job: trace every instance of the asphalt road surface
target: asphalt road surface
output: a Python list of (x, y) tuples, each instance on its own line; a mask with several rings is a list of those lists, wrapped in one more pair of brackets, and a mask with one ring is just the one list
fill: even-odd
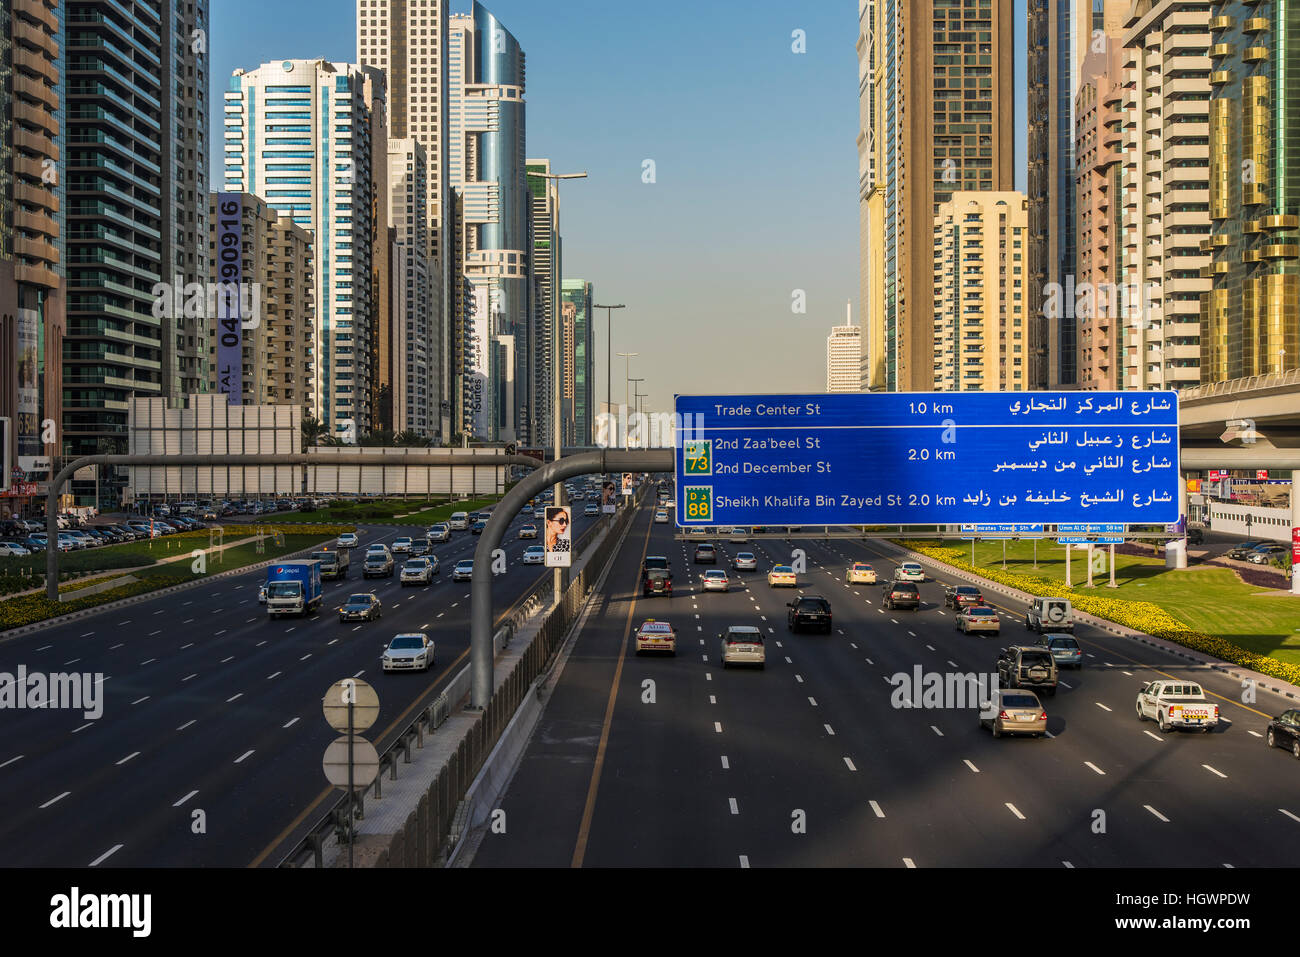
[[(501, 805), (506, 831), (483, 835), (473, 866), (864, 866), (897, 867), (1293, 866), (1300, 857), (1300, 762), (1261, 740), (1268, 718), (1296, 703), (1260, 690), (1256, 703), (1244, 703), (1237, 683), (1160, 651), (1080, 625), (1076, 635), (1086, 655), (1082, 670), (1063, 670), (1057, 696), (1043, 697), (1051, 738), (992, 738), (972, 710), (894, 707), (893, 674), (994, 672), (998, 648), (1034, 640), (1023, 624), (1024, 609), (994, 600), (1002, 615), (1002, 636), (961, 635), (943, 601), (943, 580), (923, 583), (920, 611), (884, 610), (880, 585), (846, 585), (845, 568), (854, 559), (872, 562), (884, 582), (900, 560), (881, 543), (772, 539), (733, 545), (716, 539), (722, 569), (737, 551), (754, 551), (760, 564), (727, 593), (700, 593), (692, 544), (672, 540), (674, 526), (650, 523), (648, 508), (635, 524), (577, 641)], [(1163, 733), (1134, 714), (1138, 687), (1161, 676), (1198, 680), (1221, 709), (1222, 723), (1214, 733)], [(730, 624), (758, 625), (766, 636), (766, 670), (720, 667), (717, 635)], [(785, 603), (802, 594), (826, 596), (833, 606), (832, 634), (789, 633)], [(635, 657), (634, 630), (647, 617), (671, 621), (678, 634), (676, 657)], [(636, 585), (642, 555), (669, 555), (674, 571), (675, 596), (643, 598)], [(765, 573), (773, 564), (789, 562), (794, 548), (806, 550), (807, 566), (797, 589), (768, 587)]]

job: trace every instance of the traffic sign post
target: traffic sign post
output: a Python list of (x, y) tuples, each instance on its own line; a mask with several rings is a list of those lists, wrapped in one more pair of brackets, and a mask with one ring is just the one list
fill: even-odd
[(1179, 512), (1178, 404), (1176, 392), (1071, 392), (1067, 393), (858, 393), (801, 395), (677, 396), (675, 409), (682, 439), (675, 451), (676, 478), (683, 508), (677, 509), (677, 525), (916, 525), (1083, 522), (1100, 518), (1127, 524), (1176, 522)]

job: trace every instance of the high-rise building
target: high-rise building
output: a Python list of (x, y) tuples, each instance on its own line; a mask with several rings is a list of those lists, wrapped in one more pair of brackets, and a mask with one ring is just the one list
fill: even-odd
[(59, 449), (57, 438), (48, 444), (44, 420), (60, 421), (62, 393), (62, 344), (65, 322), (63, 190), (59, 166), (64, 146), (62, 131), (65, 120), (60, 82), (63, 69), (61, 5), (54, 0), (0, 0), (0, 92), (6, 105), (0, 112), (0, 289), (0, 416), (8, 417), (13, 434), (10, 460), (0, 462), (7, 475), (15, 465), (30, 473), (45, 473)]
[[(558, 283), (562, 275), (561, 239), (558, 231), (559, 195), (557, 182), (542, 175), (551, 173), (550, 159), (529, 159), (526, 164), (530, 196), (531, 274), (529, 320), (527, 343), (531, 359), (525, 391), (529, 414), (521, 418), (520, 442), (551, 448), (554, 442), (553, 412), (556, 366), (555, 352), (561, 313)], [(562, 350), (560, 364), (568, 359)], [(561, 422), (569, 417), (562, 413)]]
[(1028, 0), (1028, 61), (1027, 132), (1030, 247), (1030, 304), (1034, 365), (1030, 376), (1033, 388), (1072, 388), (1077, 382), (1077, 329), (1074, 315), (1045, 316), (1045, 303), (1059, 298), (1059, 289), (1074, 282), (1076, 271), (1075, 176), (1073, 103), (1080, 81), (1080, 68), (1088, 51), (1102, 51), (1117, 39), (1132, 0)]
[(863, 332), (862, 391), (883, 389), (886, 385), (884, 323), (877, 318), (884, 315), (883, 256), (884, 192), (878, 177), (881, 140), (876, 136), (880, 126), (879, 104), (884, 72), (881, 68), (878, 23), (885, 6), (883, 0), (859, 0), (859, 33), (856, 46), (859, 82), (859, 127), (857, 141), (859, 164), (859, 307)]
[(315, 324), (313, 408), (321, 422), (341, 432), (350, 420), (358, 434), (372, 430), (377, 420), (373, 399), (378, 345), (373, 338), (386, 289), (375, 289), (374, 245), (388, 243), (386, 229), (377, 234), (376, 219), (387, 204), (376, 200), (376, 183), (387, 179), (387, 147), (384, 75), (378, 70), (317, 59), (266, 63), (251, 71), (235, 70), (225, 94), (225, 182), (227, 191), (254, 193), (313, 234)]
[[(357, 0), (357, 46), (360, 65), (385, 71), (388, 81), (387, 103), (389, 135), (395, 139), (417, 141), (423, 149), (426, 167), (425, 182), (426, 250), (423, 255), (433, 288), (427, 294), (429, 312), (421, 322), (427, 329), (428, 371), (422, 375), (427, 381), (414, 406), (409, 387), (405, 399), (395, 395), (395, 404), (407, 403), (406, 427), (448, 441), (452, 431), (451, 413), (456, 375), (452, 337), (453, 296), (451, 292), (454, 269), (450, 260), (454, 244), (450, 203), (448, 31), (448, 0)], [(410, 424), (416, 421), (426, 422), (422, 427)], [(407, 309), (417, 308), (408, 299)]]
[(826, 364), (826, 389), (827, 393), (840, 392), (860, 392), (862, 348), (862, 330), (860, 326), (848, 324), (833, 327), (827, 339)]
[[(66, 259), (68, 297), (63, 380), (63, 452), (72, 455), (125, 450), (128, 400), (132, 395), (161, 396), (174, 406), (207, 387), (209, 315), (177, 315), (168, 308), (178, 287), (207, 281), (208, 200), (206, 118), (208, 2), (202, 0), (68, 0), (64, 4)], [(120, 482), (111, 474), (100, 483), (103, 505), (115, 502)], [(94, 483), (73, 483), (72, 492), (80, 501), (93, 491)]]
[(932, 389), (933, 219), (939, 205), (960, 190), (1007, 191), (1013, 189), (1013, 0), (922, 0), (910, 4), (886, 0), (878, 11), (875, 33), (880, 81), (876, 91), (874, 130), (878, 174), (882, 184), (880, 229), (870, 230), (869, 242), (883, 247), (868, 256), (882, 263), (883, 309), (868, 311), (868, 342), (883, 342), (883, 371), (878, 386), (895, 392)]
[[(304, 416), (313, 415), (314, 279), (312, 234), (285, 214), (279, 214), (257, 195), (241, 194), (242, 278), (248, 290), (242, 306), (255, 305), (255, 321), (242, 330), (242, 405), (294, 405), (302, 407)], [(220, 194), (211, 193), (209, 219), (212, 225), (208, 260), (213, 263), (211, 282), (219, 283), (217, 238)], [(215, 335), (210, 338), (206, 392), (218, 392), (218, 361)]]
[(1118, 290), (1113, 298), (1121, 311), (1123, 344), (1120, 389), (1183, 388), (1200, 382), (1200, 300), (1211, 284), (1200, 273), (1210, 260), (1200, 246), (1210, 235), (1209, 186), (1211, 164), (1208, 119), (1211, 68), (1208, 0), (1144, 0), (1134, 5), (1123, 35), (1123, 123)]
[(480, 408), (470, 432), (484, 438), (515, 440), (519, 430), (520, 384), (527, 381), (531, 360), (528, 341), (529, 241), (530, 196), (525, 171), (525, 56), (516, 39), (485, 7), (475, 1), (472, 15), (449, 16), (449, 142), (450, 184), (463, 195), (464, 258), (456, 265), (470, 286), (474, 305), (471, 335), (478, 364), (468, 373), (470, 389), (482, 386)]
[(562, 307), (572, 307), (573, 319), (572, 352), (571, 360), (566, 357), (566, 363), (571, 362), (573, 373), (572, 395), (573, 399), (572, 436), (563, 440), (571, 445), (585, 446), (594, 445), (595, 389), (595, 374), (593, 314), (594, 293), (592, 283), (579, 279), (564, 279), (561, 284)]
[(1211, 2), (1209, 137), (1209, 202), (1212, 227), (1204, 247), (1213, 259), (1204, 270), (1213, 285), (1201, 302), (1201, 367), (1203, 383), (1300, 368), (1300, 146), (1296, 67), (1300, 60), (1300, 5), (1294, 0), (1250, 2)]
[(929, 387), (936, 391), (1023, 391), (1028, 384), (1027, 288), (1027, 199), (1020, 192), (959, 191), (941, 204), (933, 221), (933, 378)]
[(401, 260), (392, 264), (393, 295), (397, 325), (393, 332), (391, 368), (394, 431), (410, 430), (428, 438), (441, 437), (440, 380), (443, 344), (440, 334), (442, 308), (439, 262), (429, 259), (427, 184), (428, 167), (424, 147), (413, 136), (388, 143), (388, 216)]

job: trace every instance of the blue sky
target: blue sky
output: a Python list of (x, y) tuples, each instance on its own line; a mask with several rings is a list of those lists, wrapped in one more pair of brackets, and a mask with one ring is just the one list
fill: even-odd
[[(649, 6), (604, 0), (494, 0), (486, 4), (518, 39), (527, 57), (528, 156), (550, 158), (558, 172), (588, 170), (589, 178), (562, 185), (563, 274), (593, 282), (597, 301), (627, 304), (614, 314), (613, 350), (640, 353), (630, 363), (650, 409), (670, 409), (674, 393), (823, 392), (826, 335), (852, 301), (854, 323), (858, 313), (857, 100), (857, 4), (852, 0), (716, 0), (707, 4), (669, 1)], [(356, 62), (355, 0), (212, 0), (212, 186), (222, 188), (221, 97), (232, 71), (292, 57)], [(1024, 0), (1016, 0), (1017, 188), (1024, 189)], [(606, 395), (604, 311), (597, 325), (597, 397)], [(624, 360), (614, 357), (614, 402), (625, 393)], [(793, 290), (806, 291), (807, 312), (791, 313)], [(791, 34), (798, 28), (806, 35), (806, 53), (793, 53)], [(642, 183), (643, 161), (654, 160), (656, 182)], [(469, 0), (453, 0), (452, 12), (469, 12)]]

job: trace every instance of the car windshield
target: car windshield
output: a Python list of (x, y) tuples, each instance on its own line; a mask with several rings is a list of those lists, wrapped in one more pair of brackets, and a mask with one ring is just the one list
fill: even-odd
[(794, 572), (791, 566), (779, 565), (772, 569), (773, 573), (782, 574), (790, 574)]
[(422, 560), (418, 560), (414, 561), (409, 561), (404, 564), (404, 570), (422, 570), (427, 567), (426, 563)]
[(300, 582), (273, 582), (267, 585), (267, 591), (268, 597), (298, 597), (302, 592), (302, 586)]
[(861, 571), (866, 571), (873, 570), (871, 565), (864, 563), (855, 563), (854, 570)]
[(746, 552), (742, 552), (737, 554), (737, 560), (749, 561), (754, 560), (754, 554)]
[(902, 583), (894, 586), (892, 590), (896, 593), (911, 594), (918, 594), (918, 591), (915, 585), (910, 583)]
[(824, 612), (829, 611), (829, 603), (823, 599), (809, 598), (800, 599), (799, 610), (810, 611), (820, 611)]
[(1027, 651), (1022, 654), (1022, 665), (1026, 666), (1050, 664), (1052, 660), (1049, 654), (1045, 652), (1039, 652)]
[(727, 636), (728, 643), (739, 643), (762, 644), (762, 636), (756, 631), (730, 631)]
[(644, 558), (644, 564), (647, 569), (667, 569), (669, 565), (667, 557), (653, 556)]
[(1040, 703), (1035, 697), (1022, 694), (1004, 694), (1002, 697), (1002, 706), (1005, 708), (1036, 708), (1041, 707)]
[(412, 635), (395, 637), (390, 644), (390, 648), (394, 650), (405, 650), (418, 649), (423, 646), (423, 640), (421, 636)]
[(1050, 647), (1054, 649), (1078, 649), (1079, 647), (1077, 642), (1074, 638), (1064, 637), (1062, 638), (1054, 638), (1049, 641)]
[(387, 560), (387, 556), (383, 553), (372, 553), (367, 556), (366, 561), (369, 564), (384, 564)]
[(724, 571), (718, 570), (712, 570), (705, 573), (705, 578), (716, 579), (725, 579), (726, 575)]
[(371, 600), (371, 596), (364, 594), (350, 596), (347, 600), (347, 605), (368, 605)]
[(992, 609), (981, 606), (971, 608), (967, 609), (966, 614), (970, 617), (989, 617), (994, 615), (995, 613)]
[(468, 559), (466, 560), (462, 560), (457, 563), (457, 568), (466, 569), (473, 569), (473, 559)]

